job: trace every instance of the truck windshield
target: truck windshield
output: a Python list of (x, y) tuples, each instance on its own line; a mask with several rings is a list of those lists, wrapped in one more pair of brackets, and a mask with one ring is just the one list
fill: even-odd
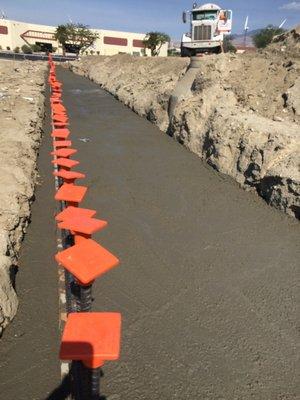
[(193, 14), (193, 19), (194, 21), (201, 20), (212, 20), (216, 19), (218, 11), (210, 10), (212, 11), (194, 11)]

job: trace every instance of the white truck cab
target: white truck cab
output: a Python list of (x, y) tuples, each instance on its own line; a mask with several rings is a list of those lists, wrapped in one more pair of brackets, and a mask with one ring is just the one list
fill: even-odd
[(210, 3), (199, 6), (195, 2), (192, 10), (183, 13), (183, 22), (186, 23), (189, 15), (190, 23), (190, 31), (182, 36), (181, 45), (181, 53), (182, 57), (196, 56), (199, 53), (218, 53), (222, 51), (222, 47), (224, 35), (230, 35), (232, 28), (232, 10), (224, 10), (216, 4)]

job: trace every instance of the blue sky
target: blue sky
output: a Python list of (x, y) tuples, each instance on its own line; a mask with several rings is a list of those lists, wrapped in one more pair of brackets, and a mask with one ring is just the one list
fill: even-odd
[[(96, 28), (142, 32), (157, 30), (167, 32), (173, 39), (179, 39), (181, 35), (188, 28), (181, 23), (181, 14), (183, 10), (191, 8), (193, 0), (153, 0), (147, 1), (137, 0), (21, 0), (0, 0), (0, 9), (4, 10), (7, 18), (51, 25), (55, 25), (67, 22), (69, 17), (75, 22), (81, 22)], [(243, 29), (245, 18), (249, 14), (249, 28), (254, 29), (263, 27), (270, 23), (279, 25), (284, 18), (289, 18), (286, 27), (291, 27), (300, 23), (300, 0), (217, 0), (216, 3), (224, 8), (232, 8), (234, 15), (234, 33), (240, 33)], [(205, 1), (197, 1), (203, 4)]]

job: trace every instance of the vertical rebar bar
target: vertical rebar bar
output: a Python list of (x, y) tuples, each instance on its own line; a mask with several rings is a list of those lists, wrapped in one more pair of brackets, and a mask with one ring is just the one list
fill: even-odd
[(91, 369), (90, 372), (90, 380), (91, 396), (91, 400), (99, 400), (100, 398), (100, 372), (101, 372), (100, 368), (96, 368), (98, 369)]
[[(65, 277), (66, 299), (66, 305), (68, 315), (69, 313), (78, 311), (78, 300), (80, 293), (79, 294), (79, 289), (77, 284), (74, 280), (74, 278), (72, 274), (66, 270), (65, 271)], [(62, 231), (62, 244), (64, 249), (66, 249), (74, 245), (74, 238), (69, 231), (63, 230)]]
[(79, 303), (80, 311), (83, 312), (87, 312), (91, 311), (92, 303), (92, 285), (87, 285), (89, 286), (80, 286), (80, 298)]
[(101, 368), (92, 369), (88, 368), (82, 363), (81, 364), (81, 393), (82, 399), (79, 400), (100, 400), (100, 386)]

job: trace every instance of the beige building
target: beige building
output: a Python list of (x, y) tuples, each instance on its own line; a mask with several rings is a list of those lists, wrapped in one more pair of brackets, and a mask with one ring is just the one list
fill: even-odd
[[(43, 51), (49, 50), (61, 54), (62, 50), (61, 45), (55, 40), (54, 35), (56, 27), (50, 26), (27, 23), (4, 19), (0, 19), (0, 45), (3, 50), (13, 50), (17, 47), (21, 48), (24, 44), (31, 45), (38, 44)], [(124, 53), (140, 56), (145, 54), (145, 50), (143, 46), (143, 40), (146, 34), (137, 33), (113, 31), (98, 29), (92, 29), (97, 33), (99, 37), (91, 48), (87, 49), (89, 54), (112, 55)], [(167, 56), (168, 44), (166, 43), (162, 48), (160, 52), (160, 56)], [(151, 56), (150, 51), (146, 49), (146, 55)]]

